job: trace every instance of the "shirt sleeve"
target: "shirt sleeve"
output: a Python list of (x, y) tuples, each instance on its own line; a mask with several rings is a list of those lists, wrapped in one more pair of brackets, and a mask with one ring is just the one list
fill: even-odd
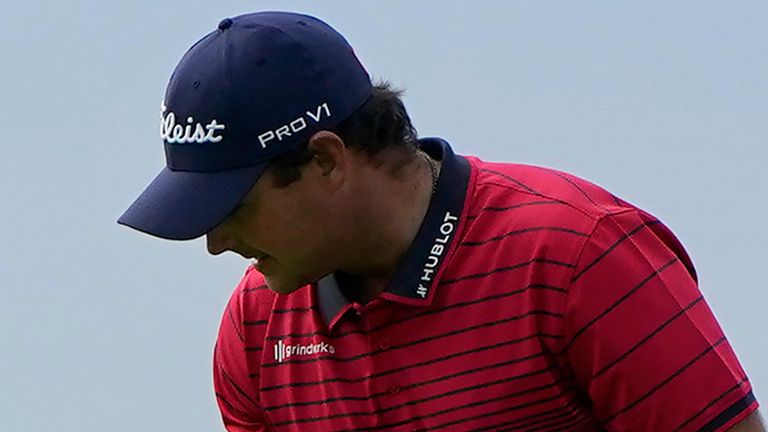
[(245, 282), (245, 277), (233, 294), (222, 317), (213, 358), (213, 376), (215, 393), (225, 428), (228, 432), (257, 432), (268, 431), (263, 416), (259, 403), (258, 394), (252, 382), (247, 364), (243, 324), (242, 301), (242, 292)]
[(682, 246), (669, 229), (651, 215), (640, 210), (632, 210), (605, 216), (599, 221), (583, 248), (573, 273), (566, 304), (565, 327), (566, 355), (578, 386), (591, 401), (596, 419), (606, 430), (639, 431), (725, 431), (758, 408), (750, 384), (732, 349), (697, 286), (697, 278), (691, 261)]

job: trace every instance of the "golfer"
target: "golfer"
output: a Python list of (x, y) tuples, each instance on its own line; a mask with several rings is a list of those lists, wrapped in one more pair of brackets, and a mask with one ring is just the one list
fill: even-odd
[[(497, 163), (456, 153), (444, 139), (418, 137), (397, 90), (386, 83), (373, 83), (344, 37), (318, 18), (295, 13), (261, 12), (226, 19), (189, 49), (173, 72), (162, 105), (160, 132), (165, 148), (166, 166), (118, 222), (161, 238), (183, 240), (206, 236), (210, 254), (232, 251), (252, 261), (224, 311), (214, 355), (214, 387), (225, 427), (231, 432), (292, 431), (764, 431), (751, 384), (698, 288), (693, 262), (673, 233), (656, 217), (594, 184), (561, 171), (521, 164)], [(500, 129), (496, 140), (514, 142)]]

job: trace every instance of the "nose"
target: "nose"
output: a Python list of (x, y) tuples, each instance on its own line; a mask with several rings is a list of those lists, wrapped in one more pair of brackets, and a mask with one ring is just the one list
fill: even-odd
[(225, 234), (220, 227), (216, 227), (211, 231), (206, 234), (207, 246), (208, 252), (213, 255), (217, 255), (229, 250), (233, 247), (233, 241), (231, 237)]

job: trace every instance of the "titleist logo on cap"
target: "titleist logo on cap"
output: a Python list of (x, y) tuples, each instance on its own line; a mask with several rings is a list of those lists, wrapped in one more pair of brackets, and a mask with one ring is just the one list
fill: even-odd
[[(175, 114), (171, 111), (162, 116), (160, 128), (160, 133), (161, 139), (171, 144), (175, 143), (180, 144), (191, 143), (220, 142), (224, 137), (220, 135), (216, 135), (217, 131), (224, 130), (227, 126), (218, 123), (216, 119), (212, 119), (208, 124), (204, 125), (198, 122), (194, 122), (194, 117), (188, 116), (186, 125), (177, 124)], [(161, 105), (162, 112), (165, 113), (166, 107), (163, 101)]]
[[(175, 112), (166, 112), (167, 108), (163, 102), (161, 106), (163, 114), (161, 118), (160, 133), (161, 139), (170, 144), (204, 143), (208, 142), (215, 143), (222, 141), (223, 136), (216, 135), (217, 131), (226, 130), (226, 125), (213, 119), (207, 124), (196, 122), (192, 116), (186, 118), (187, 125), (177, 124)], [(268, 130), (258, 135), (258, 140), (262, 148), (266, 148), (271, 141), (275, 140), (280, 141), (307, 128), (308, 123), (320, 123), (322, 119), (331, 117), (329, 103), (325, 102), (312, 109), (309, 109), (302, 115), (292, 121), (273, 130)]]

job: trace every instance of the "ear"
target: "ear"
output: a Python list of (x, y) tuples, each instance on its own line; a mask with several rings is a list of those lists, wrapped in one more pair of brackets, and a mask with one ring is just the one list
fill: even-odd
[(307, 144), (308, 149), (314, 153), (314, 157), (310, 165), (312, 170), (312, 174), (316, 175), (321, 182), (326, 183), (333, 188), (336, 189), (342, 185), (346, 179), (350, 166), (350, 159), (351, 154), (340, 137), (334, 133), (326, 130), (315, 133), (311, 136)]

